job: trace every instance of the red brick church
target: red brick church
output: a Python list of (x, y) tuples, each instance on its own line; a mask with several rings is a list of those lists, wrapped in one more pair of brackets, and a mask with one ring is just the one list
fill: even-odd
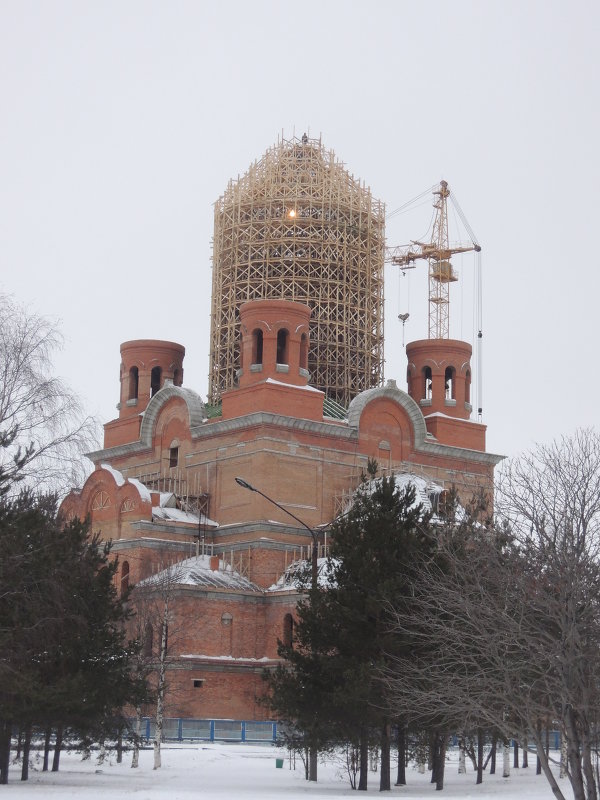
[(246, 301), (238, 307), (237, 372), (233, 387), (222, 391), (220, 404), (208, 403), (183, 383), (185, 347), (169, 341), (134, 340), (121, 345), (119, 416), (105, 425), (103, 449), (89, 455), (96, 468), (80, 491), (70, 493), (62, 505), (64, 514), (90, 517), (93, 530), (110, 540), (119, 559), (119, 581), (123, 589), (179, 563), (172, 613), (185, 623), (168, 672), (172, 698), (166, 714), (173, 717), (261, 720), (269, 714), (258, 701), (263, 692), (262, 669), (277, 662), (277, 641), (290, 637), (298, 593), (286, 576), (291, 565), (310, 554), (311, 532), (260, 495), (237, 484), (235, 478), (240, 476), (318, 533), (322, 556), (327, 546), (326, 526), (346, 505), (371, 459), (376, 459), (381, 472), (414, 482), (424, 503), (452, 484), (466, 501), (479, 486), (491, 491), (494, 467), (501, 458), (485, 452), (485, 426), (471, 420), (471, 345), (451, 339), (428, 339), (407, 344), (407, 391), (392, 381), (358, 392), (346, 408), (310, 384), (311, 303), (272, 298)]

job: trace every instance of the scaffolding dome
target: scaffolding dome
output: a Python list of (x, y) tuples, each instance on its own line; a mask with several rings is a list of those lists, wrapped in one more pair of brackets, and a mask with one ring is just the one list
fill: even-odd
[(309, 361), (310, 383), (346, 407), (357, 393), (381, 384), (383, 373), (383, 311), (384, 207), (359, 180), (352, 177), (331, 151), (326, 151), (320, 140), (304, 137), (280, 140), (240, 178), (231, 182), (215, 206), (209, 392), (212, 402), (217, 402), (222, 392), (234, 387), (240, 358), (239, 306), (248, 300), (276, 298), (305, 303), (312, 309)]

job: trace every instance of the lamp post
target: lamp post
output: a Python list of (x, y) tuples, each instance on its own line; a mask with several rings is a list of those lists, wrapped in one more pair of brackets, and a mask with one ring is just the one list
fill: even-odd
[[(270, 503), (278, 508), (290, 517), (303, 527), (308, 530), (312, 538), (311, 577), (311, 590), (315, 592), (318, 585), (318, 534), (303, 521), (276, 501), (240, 477), (236, 477), (235, 480), (237, 484), (243, 488), (258, 494)], [(309, 781), (317, 781), (317, 748), (313, 746), (309, 746)]]
[(312, 540), (311, 567), (311, 589), (316, 590), (318, 583), (318, 536), (317, 532), (279, 503), (240, 477), (236, 477), (235, 482), (243, 488), (256, 493), (278, 508), (302, 526), (307, 529), (311, 536)]

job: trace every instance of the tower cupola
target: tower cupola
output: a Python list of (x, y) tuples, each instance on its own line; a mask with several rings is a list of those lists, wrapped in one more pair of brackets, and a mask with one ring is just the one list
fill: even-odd
[(282, 300), (260, 300), (244, 303), (240, 308), (241, 346), (241, 367), (238, 373), (239, 387), (245, 387), (263, 381), (268, 378), (298, 386), (306, 386), (309, 378), (308, 365), (309, 329), (310, 308), (304, 304)]
[(428, 339), (410, 342), (406, 347), (408, 361), (407, 378), (409, 395), (419, 404), (425, 417), (435, 413), (460, 419), (469, 420), (472, 411), (471, 398), (471, 368), (470, 361), (473, 347), (467, 342), (450, 339)]
[(238, 387), (223, 393), (222, 418), (229, 418), (257, 411), (263, 411), (312, 419), (322, 419), (324, 393), (308, 385), (309, 331), (310, 307), (301, 303), (279, 299), (250, 301), (240, 305), (240, 367), (237, 372)]
[(140, 414), (147, 406), (150, 400), (165, 384), (182, 385), (183, 377), (183, 361), (185, 354), (185, 347), (174, 342), (148, 339), (126, 341), (120, 348), (121, 356), (119, 418), (123, 419)]

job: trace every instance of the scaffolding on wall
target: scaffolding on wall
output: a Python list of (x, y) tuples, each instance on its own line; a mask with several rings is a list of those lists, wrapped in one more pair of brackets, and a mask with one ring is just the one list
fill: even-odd
[(248, 300), (275, 298), (307, 303), (312, 309), (308, 365), (311, 384), (345, 407), (361, 391), (381, 384), (383, 373), (383, 276), (385, 235), (383, 203), (373, 199), (370, 189), (350, 175), (331, 150), (326, 152), (320, 140), (304, 137), (280, 140), (240, 178), (231, 182), (215, 206), (209, 392), (212, 403), (217, 402), (222, 392), (235, 386), (240, 351), (239, 306)]

